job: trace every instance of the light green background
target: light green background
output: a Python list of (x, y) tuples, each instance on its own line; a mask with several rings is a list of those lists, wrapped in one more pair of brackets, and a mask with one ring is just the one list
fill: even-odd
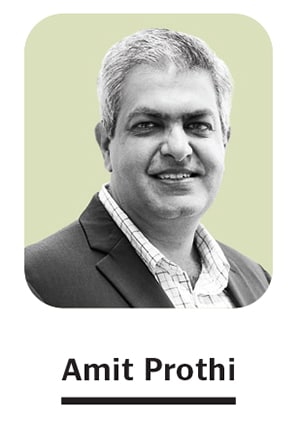
[(103, 56), (111, 45), (123, 37), (141, 29), (152, 27), (164, 27), (193, 34), (205, 40), (228, 65), (231, 70), (235, 83), (231, 122), (232, 135), (227, 151), (225, 176), (218, 198), (202, 220), (215, 238), (237, 249), (263, 265), (270, 272), (272, 267), (272, 47), (269, 37), (259, 23), (244, 15), (137, 15), (87, 15), (55, 15), (47, 18), (34, 27), (27, 40), (25, 51), (25, 243), (30, 244), (45, 237), (77, 219), (93, 195), (109, 177), (104, 168), (102, 158), (94, 137), (94, 128), (99, 118), (96, 90), (96, 80)]

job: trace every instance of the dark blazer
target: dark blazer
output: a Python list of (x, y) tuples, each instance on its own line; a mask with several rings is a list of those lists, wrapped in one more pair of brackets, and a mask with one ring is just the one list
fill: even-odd
[[(173, 307), (171, 302), (154, 277), (139, 257), (122, 232), (113, 221), (96, 195), (77, 221), (53, 235), (25, 249), (25, 275), (30, 288), (40, 299), (50, 305), (61, 307), (162, 307)], [(223, 251), (230, 264), (229, 282), (227, 291), (236, 306), (245, 306), (257, 300), (267, 289), (270, 277), (261, 267), (236, 251), (220, 243)]]

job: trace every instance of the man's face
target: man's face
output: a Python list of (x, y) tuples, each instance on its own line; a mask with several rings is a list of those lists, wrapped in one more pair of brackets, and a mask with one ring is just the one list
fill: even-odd
[(223, 175), (225, 151), (215, 91), (210, 75), (205, 71), (192, 71), (178, 72), (174, 66), (162, 70), (140, 64), (127, 76), (121, 99), (121, 105), (114, 136), (109, 143), (109, 166), (112, 170), (110, 187), (113, 197), (129, 216), (137, 223), (143, 220), (150, 222), (155, 219), (172, 219), (180, 217), (200, 217), (211, 204), (217, 193)]

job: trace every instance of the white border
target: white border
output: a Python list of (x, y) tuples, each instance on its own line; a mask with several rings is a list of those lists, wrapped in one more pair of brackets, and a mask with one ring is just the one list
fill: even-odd
[[(268, 0), (225, 0), (205, 2), (152, 2), (151, 9), (130, 1), (112, 1), (108, 6), (88, 0), (66, 1), (20, 1), (1, 7), (1, 159), (1, 181), (2, 287), (1, 304), (2, 324), (1, 379), (6, 395), (2, 420), (60, 421), (98, 420), (113, 421), (121, 418), (127, 420), (179, 419), (200, 416), (209, 421), (226, 420), (230, 421), (277, 420), (297, 420), (297, 400), (299, 341), (299, 289), (298, 272), (299, 202), (298, 197), (299, 163), (299, 88), (298, 81), (299, 69), (298, 52), (299, 26), (296, 2), (289, 0), (273, 3)], [(239, 13), (252, 17), (262, 24), (269, 34), (274, 48), (274, 277), (270, 292), (254, 305), (225, 314), (215, 310), (209, 313), (192, 314), (178, 312), (170, 314), (162, 310), (154, 314), (150, 311), (54, 310), (38, 302), (28, 291), (23, 278), (23, 196), (23, 49), (26, 38), (33, 26), (47, 16), (60, 13), (116, 13)], [(237, 381), (233, 384), (211, 383), (207, 385), (156, 382), (152, 384), (137, 383), (130, 385), (122, 383), (66, 385), (60, 379), (66, 358), (75, 356), (86, 362), (105, 360), (113, 356), (128, 357), (137, 362), (147, 355), (157, 356), (167, 361), (192, 361), (196, 358), (213, 356), (222, 360), (232, 356), (236, 359)], [(228, 393), (238, 395), (238, 404), (235, 408), (189, 407), (125, 407), (61, 408), (58, 399), (61, 394), (73, 393), (98, 395), (121, 394), (186, 394), (203, 395)]]

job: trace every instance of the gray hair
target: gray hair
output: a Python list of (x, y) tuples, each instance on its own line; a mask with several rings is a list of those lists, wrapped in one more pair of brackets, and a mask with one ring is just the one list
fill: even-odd
[(210, 49), (204, 41), (194, 36), (165, 29), (146, 29), (125, 38), (111, 47), (104, 58), (98, 79), (97, 90), (101, 108), (103, 124), (109, 136), (113, 137), (120, 109), (121, 96), (125, 78), (135, 66), (143, 64), (158, 67), (165, 66), (169, 63), (174, 63), (178, 70), (191, 70), (204, 69), (210, 73), (215, 89), (223, 135), (227, 136), (229, 129), (229, 118), (231, 106), (232, 82), (230, 71), (223, 61)]

